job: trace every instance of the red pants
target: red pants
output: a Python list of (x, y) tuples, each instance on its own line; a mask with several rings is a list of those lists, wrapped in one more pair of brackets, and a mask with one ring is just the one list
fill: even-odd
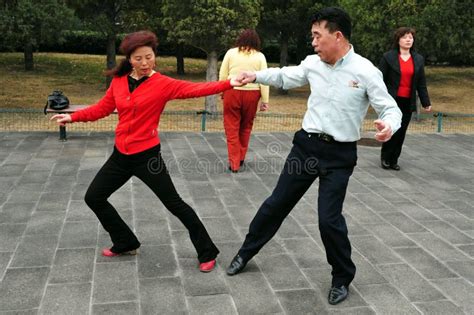
[(247, 151), (251, 132), (259, 101), (261, 95), (259, 90), (252, 90), (248, 91), (231, 89), (224, 92), (224, 127), (227, 139), (229, 164), (232, 170), (238, 170), (240, 166), (240, 162), (244, 161)]

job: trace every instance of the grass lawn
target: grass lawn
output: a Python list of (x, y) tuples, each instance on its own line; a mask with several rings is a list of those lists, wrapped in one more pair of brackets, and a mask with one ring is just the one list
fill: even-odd
[[(47, 95), (54, 89), (60, 89), (67, 95), (73, 104), (90, 104), (95, 102), (103, 96), (105, 91), (105, 80), (102, 74), (105, 64), (105, 56), (51, 53), (34, 53), (35, 71), (25, 72), (23, 64), (23, 53), (0, 53), (0, 70), (3, 74), (0, 78), (0, 108), (41, 108), (45, 105)], [(465, 113), (474, 113), (473, 101), (474, 97), (474, 68), (434, 67), (426, 67), (428, 87), (434, 111)], [(291, 90), (288, 95), (279, 95), (276, 89), (271, 88), (270, 105), (270, 113), (282, 113), (303, 114), (306, 107), (306, 102), (310, 89), (306, 86), (301, 88)], [(162, 73), (180, 79), (195, 81), (205, 81), (205, 75), (206, 61), (199, 59), (185, 59), (186, 76), (179, 76), (175, 74), (176, 61), (175, 57), (157, 57), (157, 70)], [(189, 99), (172, 101), (167, 106), (167, 110), (199, 110), (203, 108), (204, 99)]]

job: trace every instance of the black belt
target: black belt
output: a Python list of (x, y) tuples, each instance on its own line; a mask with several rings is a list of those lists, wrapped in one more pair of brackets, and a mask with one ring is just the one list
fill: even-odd
[(327, 142), (334, 142), (336, 141), (333, 136), (330, 135), (325, 133), (310, 133), (303, 130), (308, 136), (309, 138), (314, 137), (315, 137), (320, 140)]

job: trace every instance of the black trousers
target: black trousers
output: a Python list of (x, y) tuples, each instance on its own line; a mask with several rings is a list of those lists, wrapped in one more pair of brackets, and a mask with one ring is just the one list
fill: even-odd
[(354, 277), (356, 268), (351, 259), (351, 247), (348, 237), (348, 231), (342, 212), (342, 208), (349, 179), (356, 164), (357, 158), (357, 151), (356, 142), (327, 142), (301, 130), (295, 134), (291, 151), (288, 156), (277, 184), (271, 196), (264, 201), (250, 225), (249, 231), (238, 254), (246, 261), (252, 258), (276, 233), (286, 217), (309, 188), (319, 176), (318, 215), (320, 234), (325, 247), (328, 262), (332, 267), (332, 284), (336, 286), (350, 284)]
[(401, 154), (402, 148), (405, 138), (408, 127), (412, 116), (412, 112), (409, 98), (396, 97), (396, 102), (402, 113), (401, 128), (394, 133), (390, 140), (382, 144), (381, 155), (381, 159), (385, 160), (388, 164), (398, 164), (398, 160)]
[(124, 155), (115, 148), (113, 153), (108, 160), (99, 171), (86, 192), (85, 199), (88, 206), (94, 211), (105, 230), (109, 233), (113, 244), (112, 251), (118, 253), (138, 248), (140, 244), (136, 236), (108, 201), (109, 197), (133, 176), (139, 177), (156, 195), (170, 212), (176, 216), (185, 226), (189, 232), (191, 240), (198, 254), (198, 261), (205, 262), (215, 259), (219, 251), (212, 241), (200, 219), (192, 208), (181, 199), (174, 186), (160, 153), (160, 145), (145, 151), (131, 155)]

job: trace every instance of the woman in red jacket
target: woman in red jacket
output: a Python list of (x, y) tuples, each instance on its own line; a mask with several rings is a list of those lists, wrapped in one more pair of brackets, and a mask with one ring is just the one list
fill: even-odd
[(204, 96), (219, 93), (241, 84), (234, 80), (204, 83), (194, 83), (178, 80), (162, 75), (154, 70), (157, 38), (152, 32), (142, 31), (129, 34), (123, 39), (119, 50), (127, 57), (116, 67), (107, 74), (115, 76), (104, 97), (96, 104), (73, 114), (58, 114), (51, 117), (60, 124), (76, 122), (94, 121), (107, 116), (117, 109), (119, 120), (116, 130), (114, 151), (91, 183), (85, 195), (85, 202), (94, 211), (105, 230), (110, 234), (113, 246), (102, 251), (102, 255), (110, 257), (126, 254), (135, 254), (140, 245), (138, 239), (107, 199), (133, 176), (138, 177), (155, 193), (169, 211), (177, 217), (187, 227), (192, 242), (197, 252), (201, 272), (208, 272), (213, 270), (219, 250), (212, 241), (205, 228), (193, 209), (181, 199), (174, 186), (160, 153), (160, 141), (157, 130), (160, 118), (167, 101), (174, 99), (180, 99)]

